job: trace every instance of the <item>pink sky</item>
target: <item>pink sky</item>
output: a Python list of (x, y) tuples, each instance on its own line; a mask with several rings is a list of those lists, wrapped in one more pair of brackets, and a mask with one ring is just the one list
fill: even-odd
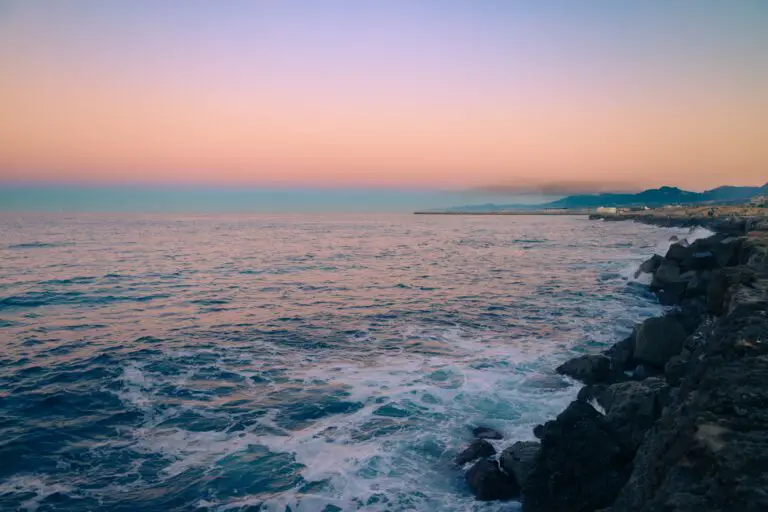
[(768, 181), (768, 80), (766, 10), (758, 4), (724, 11), (707, 2), (693, 2), (689, 8), (602, 8), (586, 1), (583, 8), (543, 8), (534, 3), (490, 7), (468, 2), (370, 2), (288, 2), (159, 4), (138, 2), (122, 4), (76, 1), (67, 3), (9, 2), (0, 18), (0, 181), (153, 182), (320, 186), (368, 185), (463, 188), (570, 181), (624, 183), (640, 186), (668, 184), (698, 189), (724, 184), (761, 184)]

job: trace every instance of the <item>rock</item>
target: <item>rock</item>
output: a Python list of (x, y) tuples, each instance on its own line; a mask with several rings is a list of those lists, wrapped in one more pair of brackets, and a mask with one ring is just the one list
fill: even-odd
[(575, 400), (555, 420), (547, 422), (543, 428), (540, 449), (523, 484), (523, 511), (528, 512), (563, 512), (595, 510), (612, 504), (629, 475), (633, 453), (622, 441), (622, 437), (607, 420), (591, 406)]
[(720, 269), (714, 272), (707, 291), (707, 306), (710, 313), (720, 316), (724, 314), (728, 309), (728, 304), (730, 300), (730, 289), (743, 285), (752, 285), (756, 279), (755, 274), (748, 266), (741, 266), (739, 267)]
[(486, 440), (482, 439), (475, 439), (467, 448), (456, 456), (455, 461), (457, 465), (462, 466), (476, 459), (489, 457), (495, 454), (496, 452), (495, 448)]
[(517, 482), (524, 482), (537, 455), (540, 447), (540, 443), (532, 441), (521, 442), (519, 441), (504, 450), (501, 455), (500, 460), (501, 467), (506, 473), (514, 476)]
[(645, 364), (639, 364), (632, 370), (632, 378), (635, 380), (643, 380), (652, 376), (657, 373), (652, 368)]
[(666, 316), (657, 318), (650, 318), (642, 323), (636, 334), (634, 358), (641, 362), (646, 363), (662, 369), (666, 363), (671, 357), (680, 353), (687, 334), (682, 325), (674, 317)]
[(635, 450), (639, 447), (646, 433), (660, 416), (668, 391), (668, 386), (665, 381), (658, 377), (651, 377), (642, 381), (626, 382), (611, 385), (601, 394), (598, 401), (604, 408), (606, 412), (606, 417), (610, 424), (628, 441), (630, 449)]
[(680, 264), (684, 262), (691, 256), (692, 252), (689, 246), (683, 244), (683, 243), (678, 242), (671, 244), (665, 256), (665, 259), (674, 261)]
[(577, 400), (587, 403), (595, 402), (600, 403), (603, 395), (608, 388), (608, 384), (596, 384), (592, 385), (587, 385), (582, 388), (579, 392), (577, 396)]
[(635, 274), (635, 278), (639, 277), (640, 274), (645, 273), (651, 274), (655, 272), (661, 264), (663, 259), (660, 255), (654, 254), (653, 256), (641, 264)]
[(695, 331), (708, 314), (706, 300), (702, 297), (695, 297), (693, 298), (687, 298), (680, 302), (679, 314), (676, 317), (687, 333), (691, 333)]
[(609, 381), (612, 374), (611, 367), (611, 360), (607, 357), (603, 355), (584, 355), (571, 359), (556, 368), (558, 374), (566, 375), (588, 384)]
[(540, 425), (536, 425), (533, 429), (533, 433), (536, 438), (540, 440), (543, 435), (544, 429), (544, 425), (538, 424)]
[(679, 281), (674, 283), (670, 283), (664, 286), (665, 287), (658, 292), (659, 303), (665, 306), (671, 306), (679, 304), (685, 296), (687, 288), (687, 283), (684, 281)]
[(668, 360), (665, 366), (664, 373), (668, 384), (675, 387), (679, 385), (683, 377), (687, 361), (683, 356), (677, 355), (679, 356), (674, 356)]
[(706, 295), (713, 274), (709, 271), (690, 271), (689, 276), (681, 275), (681, 279), (685, 279), (687, 282), (685, 293), (685, 297), (694, 297)]
[(559, 375), (546, 373), (547, 374), (534, 374), (527, 378), (521, 385), (521, 387), (539, 390), (551, 391), (555, 391), (567, 388), (573, 384), (570, 381)]
[(479, 426), (472, 429), (472, 433), (475, 438), (480, 439), (487, 439), (498, 440), (503, 439), (504, 436), (498, 431), (492, 428), (483, 426)]
[(673, 261), (665, 259), (656, 271), (652, 280), (651, 289), (653, 291), (657, 291), (664, 288), (669, 284), (679, 282), (681, 273), (679, 265)]
[(621, 341), (617, 342), (602, 353), (611, 360), (611, 369), (615, 372), (622, 372), (630, 370), (634, 366), (633, 362), (633, 358), (635, 339), (635, 333), (633, 332), (630, 336)]
[(616, 511), (759, 511), (768, 510), (768, 396), (768, 318), (765, 299), (762, 304), (738, 305), (729, 313), (715, 320), (711, 331), (690, 362), (690, 369), (660, 419), (648, 433), (636, 456), (631, 477), (611, 510)]
[(501, 500), (506, 500), (518, 497), (520, 494), (520, 487), (513, 475), (504, 473), (500, 468), (497, 461), (488, 459), (484, 459), (477, 462), (467, 473), (465, 477), (468, 485), (477, 499), (482, 501)]

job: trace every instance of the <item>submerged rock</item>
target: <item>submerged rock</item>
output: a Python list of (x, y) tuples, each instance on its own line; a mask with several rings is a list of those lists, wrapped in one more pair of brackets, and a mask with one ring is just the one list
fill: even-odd
[(495, 454), (496, 452), (495, 448), (487, 440), (481, 439), (475, 439), (467, 448), (456, 456), (455, 461), (457, 465), (462, 466), (474, 460), (491, 456)]
[(611, 360), (604, 355), (583, 355), (572, 359), (571, 359), (556, 368), (556, 372), (560, 374), (569, 376), (588, 384), (609, 381), (612, 375)]
[(501, 500), (506, 500), (519, 497), (520, 493), (520, 486), (513, 475), (505, 473), (501, 470), (497, 461), (488, 459), (484, 459), (477, 462), (465, 475), (466, 481), (471, 490), (477, 499), (482, 501)]
[(520, 440), (504, 450), (501, 455), (500, 460), (500, 464), (503, 470), (508, 474), (514, 475), (517, 482), (524, 482), (538, 454), (540, 443), (531, 441), (520, 442)]
[(671, 357), (677, 355), (681, 352), (687, 333), (683, 326), (674, 318), (670, 316), (651, 318), (642, 323), (636, 334), (634, 358), (641, 362), (662, 368)]
[(498, 440), (503, 439), (504, 436), (498, 431), (492, 428), (483, 426), (479, 426), (472, 429), (472, 433), (475, 438), (480, 439), (487, 439)]

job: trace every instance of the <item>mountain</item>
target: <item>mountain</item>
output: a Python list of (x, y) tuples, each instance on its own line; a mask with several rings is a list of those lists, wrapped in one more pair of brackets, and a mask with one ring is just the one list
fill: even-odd
[(675, 187), (664, 186), (656, 189), (650, 189), (637, 193), (613, 193), (587, 194), (568, 196), (558, 200), (534, 206), (506, 205), (487, 204), (483, 205), (472, 205), (450, 208), (449, 211), (463, 212), (494, 211), (529, 209), (588, 209), (600, 207), (626, 207), (639, 206), (658, 207), (666, 205), (683, 204), (708, 204), (739, 203), (744, 202), (755, 196), (768, 194), (768, 183), (760, 187), (723, 186), (699, 193), (688, 191)]

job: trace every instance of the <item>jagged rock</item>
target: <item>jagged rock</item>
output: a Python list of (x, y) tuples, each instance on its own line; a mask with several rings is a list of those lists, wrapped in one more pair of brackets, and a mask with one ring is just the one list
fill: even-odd
[(556, 368), (556, 372), (560, 374), (569, 376), (588, 384), (609, 381), (612, 375), (611, 362), (609, 358), (603, 355), (583, 355), (565, 362)]
[(636, 333), (634, 332), (630, 336), (614, 344), (602, 353), (611, 360), (611, 369), (616, 372), (621, 372), (631, 370), (634, 366), (633, 357)]
[(475, 438), (480, 439), (485, 439), (498, 440), (503, 439), (504, 436), (498, 431), (492, 428), (483, 426), (479, 426), (472, 429), (472, 433)]
[(664, 258), (656, 254), (653, 255), (653, 256), (641, 264), (635, 274), (635, 278), (639, 277), (643, 273), (653, 274), (659, 268)]
[(687, 334), (684, 328), (676, 319), (669, 316), (657, 318), (651, 318), (642, 323), (637, 332), (635, 344), (634, 358), (642, 362), (647, 363), (656, 367), (663, 368), (669, 358), (680, 353), (682, 346)]
[(722, 511), (768, 511), (768, 437), (768, 342), (768, 315), (763, 304), (737, 305), (733, 311), (717, 320), (707, 338), (694, 355), (691, 370), (679, 387), (679, 391), (664, 411), (661, 418), (648, 433), (635, 459), (633, 474), (611, 510), (615, 512), (668, 510), (677, 512)]
[(680, 266), (672, 260), (664, 260), (655, 273), (651, 285), (651, 289), (654, 291), (662, 289), (669, 284), (680, 282), (680, 274), (681, 276)]
[(686, 275), (681, 275), (681, 278), (687, 281), (685, 296), (690, 298), (691, 297), (702, 296), (706, 295), (710, 283), (712, 278), (712, 271), (690, 271), (690, 274)]
[(668, 360), (665, 366), (664, 373), (668, 384), (672, 386), (678, 386), (682, 380), (687, 362), (687, 359), (679, 355), (678, 356), (674, 356)]
[(519, 441), (504, 450), (501, 455), (500, 460), (501, 468), (508, 474), (514, 475), (517, 482), (524, 482), (537, 455), (540, 447), (540, 443), (532, 441), (521, 442)]
[(455, 461), (457, 465), (462, 466), (476, 459), (489, 457), (495, 454), (496, 452), (495, 448), (486, 440), (482, 439), (475, 439), (467, 448), (456, 456)]
[(484, 459), (477, 462), (467, 473), (465, 477), (468, 485), (477, 499), (482, 501), (501, 500), (505, 500), (514, 498), (520, 496), (520, 486), (513, 475), (504, 473), (500, 468), (497, 461), (488, 459)]
[(755, 274), (750, 268), (743, 266), (738, 267), (721, 269), (714, 271), (707, 292), (707, 305), (710, 312), (719, 316), (725, 313), (728, 309), (728, 304), (730, 300), (730, 289), (739, 285), (749, 285), (753, 283), (755, 279)]
[(630, 449), (635, 450), (641, 443), (647, 431), (659, 417), (668, 393), (668, 386), (660, 377), (653, 377), (640, 381), (618, 383), (607, 387), (597, 398), (599, 404), (603, 406), (606, 412), (606, 417), (611, 425), (628, 440)]
[(665, 259), (674, 261), (680, 264), (684, 262), (691, 256), (692, 252), (689, 246), (683, 244), (683, 243), (678, 242), (671, 244), (665, 256)]
[(547, 422), (543, 428), (540, 449), (523, 484), (523, 511), (528, 512), (563, 512), (595, 510), (611, 504), (629, 475), (633, 453), (622, 441), (622, 437), (607, 420), (591, 406), (575, 400), (555, 420)]

